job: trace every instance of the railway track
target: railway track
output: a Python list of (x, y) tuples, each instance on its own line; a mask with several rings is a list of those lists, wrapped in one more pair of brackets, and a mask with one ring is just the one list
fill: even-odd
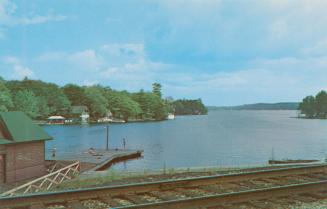
[(209, 209), (222, 208), (278, 208), (305, 202), (315, 201), (327, 198), (327, 164), (306, 166), (291, 168), (285, 168), (225, 175), (208, 176), (175, 180), (162, 181), (147, 183), (141, 183), (117, 186), (102, 187), (61, 192), (57, 192), (11, 197), (6, 197), (0, 198), (0, 209), (66, 209), (111, 208), (123, 209), (142, 208), (158, 208), (162, 209), (177, 208), (205, 208)]

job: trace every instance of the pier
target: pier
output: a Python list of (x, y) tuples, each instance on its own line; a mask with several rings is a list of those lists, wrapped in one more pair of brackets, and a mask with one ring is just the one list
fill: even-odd
[(50, 157), (46, 160), (49, 162), (57, 162), (65, 164), (69, 162), (75, 161), (79, 161), (81, 164), (81, 171), (99, 171), (104, 170), (110, 168), (113, 164), (129, 160), (134, 159), (140, 158), (142, 156), (143, 150), (116, 149), (111, 149), (107, 150), (103, 149), (94, 149), (90, 148), (92, 149), (82, 151), (77, 153), (71, 153), (59, 154), (54, 157)]

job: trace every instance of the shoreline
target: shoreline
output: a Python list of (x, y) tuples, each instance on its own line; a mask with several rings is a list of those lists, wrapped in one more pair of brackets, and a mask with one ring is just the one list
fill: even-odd
[[(42, 126), (51, 125), (67, 126), (72, 125), (89, 125), (108, 124), (121, 124), (140, 123), (145, 123), (158, 122), (174, 120), (175, 119), (164, 119), (160, 120), (152, 119), (131, 119), (127, 121), (120, 120), (104, 122), (100, 122), (92, 121), (88, 123), (82, 123), (76, 122), (72, 123), (56, 124), (52, 123), (52, 124), (45, 122), (47, 121), (41, 120), (34, 120), (35, 123)], [(186, 115), (175, 115), (175, 117), (188, 116), (200, 116), (209, 115), (207, 114), (200, 114), (188, 115), (184, 114)]]

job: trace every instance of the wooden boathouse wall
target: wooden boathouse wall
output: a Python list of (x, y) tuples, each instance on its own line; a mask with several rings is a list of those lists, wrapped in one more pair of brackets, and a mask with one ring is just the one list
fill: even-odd
[(46, 174), (45, 151), (45, 141), (53, 139), (42, 128), (37, 125), (27, 116), (21, 112), (0, 112), (0, 183), (13, 183), (41, 176)]
[(5, 168), (3, 170), (2, 182), (11, 183), (31, 178), (40, 176), (46, 174), (46, 170), (44, 158), (45, 155), (44, 150), (44, 141), (36, 141), (38, 142), (33, 142), (17, 144), (9, 145), (1, 145), (5, 148), (0, 149), (2, 150), (1, 154), (4, 159)]

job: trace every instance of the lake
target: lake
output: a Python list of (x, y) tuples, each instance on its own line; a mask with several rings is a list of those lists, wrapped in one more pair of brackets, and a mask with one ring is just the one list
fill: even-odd
[[(144, 150), (144, 158), (127, 162), (127, 163), (115, 165), (117, 169), (139, 170), (148, 169), (161, 169), (165, 164), (167, 168), (215, 166), (242, 166), (264, 164), (274, 155), (275, 159), (323, 159), (327, 154), (327, 120), (319, 120), (297, 119), (297, 111), (212, 111), (206, 116), (180, 116), (173, 120), (154, 122), (119, 124), (109, 124), (110, 135), (109, 144), (111, 148), (122, 147), (122, 139), (126, 138), (127, 148)], [(49, 156), (51, 148), (56, 147), (58, 155), (70, 152), (79, 152), (91, 147), (98, 148), (106, 148), (106, 125), (78, 125), (76, 126), (44, 126), (45, 130), (56, 140), (46, 142), (46, 151)]]

